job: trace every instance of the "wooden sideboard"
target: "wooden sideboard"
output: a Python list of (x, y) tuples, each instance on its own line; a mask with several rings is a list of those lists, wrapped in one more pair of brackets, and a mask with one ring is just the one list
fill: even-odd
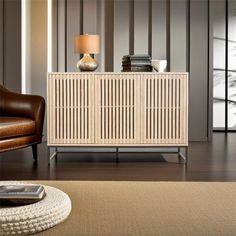
[[(177, 147), (179, 155), (183, 157), (187, 162), (187, 155), (184, 156), (180, 151), (180, 148), (188, 146), (188, 73), (182, 72), (174, 73), (49, 73), (47, 81), (47, 120), (48, 118), (47, 137), (48, 147), (84, 147), (88, 146), (103, 147)], [(48, 155), (52, 158), (57, 152), (52, 155)]]

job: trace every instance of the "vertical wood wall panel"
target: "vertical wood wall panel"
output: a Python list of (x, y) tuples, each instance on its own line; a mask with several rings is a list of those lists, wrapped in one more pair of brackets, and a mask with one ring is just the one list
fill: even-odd
[(114, 0), (104, 0), (105, 2), (105, 71), (112, 71), (114, 70), (114, 66), (113, 61), (114, 63), (114, 56), (113, 58), (114, 52)]
[(187, 0), (170, 0), (170, 71), (175, 71), (177, 72), (186, 71), (187, 67), (187, 13)]
[(98, 33), (100, 36), (100, 53), (97, 55), (98, 67), (97, 71), (102, 72), (100, 71), (104, 72), (105, 70), (105, 4), (104, 0), (97, 0), (97, 27)]
[[(24, 87), (25, 93), (31, 93), (32, 91), (32, 83), (33, 81), (32, 76), (33, 74), (31, 70), (31, 41), (32, 37), (31, 26), (31, 18), (32, 18), (31, 14), (32, 2), (28, 1), (26, 5), (26, 14), (25, 16), (26, 20), (25, 31), (26, 29), (25, 35), (26, 41), (26, 45), (28, 45), (29, 46), (25, 48), (26, 59), (25, 72), (25, 89)], [(23, 92), (23, 87), (22, 90)]]
[(190, 3), (190, 100), (189, 123), (190, 129), (189, 136), (192, 141), (207, 140), (208, 118), (207, 114), (208, 114), (207, 106), (208, 100), (208, 0), (191, 0)]
[(148, 38), (149, 32), (148, 33), (149, 26), (148, 28), (149, 20), (149, 1), (138, 0), (134, 0), (134, 53), (137, 54), (148, 54)]
[(4, 59), (4, 48), (3, 43), (4, 31), (3, 33), (4, 25), (3, 27), (4, 22), (3, 15), (4, 17), (3, 8), (3, 0), (0, 0), (0, 84), (4, 85), (3, 84), (4, 80), (3, 78), (4, 74), (3, 76), (4, 70), (3, 71)]
[(53, 42), (52, 47), (52, 71), (58, 71), (58, 37), (57, 32), (58, 34), (58, 1), (56, 0), (52, 0), (52, 34), (52, 38)]
[(166, 51), (166, 39), (167, 41), (166, 32), (166, 0), (158, 0), (160, 1), (153, 0), (152, 3), (152, 58), (157, 59), (165, 59), (167, 58)]
[(84, 34), (96, 34), (97, 32), (97, 0), (85, 0), (83, 3), (83, 24)]
[(58, 71), (60, 72), (64, 72), (65, 70), (65, 46), (66, 48), (65, 41), (65, 33), (66, 35), (65, 28), (65, 0), (62, 0), (58, 1), (58, 53), (57, 51), (58, 57)]
[(67, 58), (67, 71), (70, 72), (78, 71), (77, 67), (76, 66), (79, 59), (80, 61), (80, 55), (75, 53), (74, 48), (74, 38), (75, 36), (80, 34), (80, 29), (81, 25), (80, 20), (80, 10), (81, 6), (80, 3), (81, 1), (70, 0), (66, 0), (67, 8), (66, 6), (67, 12), (66, 11), (67, 17), (67, 23), (66, 21), (67, 27), (66, 25), (67, 33), (67, 42), (66, 46)]
[(5, 57), (5, 79), (7, 88), (16, 92), (21, 92), (21, 1), (15, 0), (5, 1)]
[(129, 54), (134, 54), (134, 0), (129, 0)]
[[(99, 16), (98, 9), (98, 0), (85, 0), (87, 1), (83, 1), (83, 28), (84, 34), (98, 34), (98, 28), (99, 24), (98, 23), (98, 14)], [(100, 59), (99, 57), (96, 53), (94, 56), (94, 57), (98, 62), (98, 64)]]
[(129, 1), (125, 1), (115, 0), (114, 3), (114, 71), (116, 72), (120, 72), (122, 68), (122, 57), (125, 55), (129, 54)]

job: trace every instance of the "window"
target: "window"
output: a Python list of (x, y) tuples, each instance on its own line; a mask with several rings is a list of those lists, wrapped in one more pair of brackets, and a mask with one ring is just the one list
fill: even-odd
[(223, 0), (221, 1), (214, 1), (213, 4), (213, 62), (213, 129), (215, 130), (232, 131), (236, 131), (236, 0)]

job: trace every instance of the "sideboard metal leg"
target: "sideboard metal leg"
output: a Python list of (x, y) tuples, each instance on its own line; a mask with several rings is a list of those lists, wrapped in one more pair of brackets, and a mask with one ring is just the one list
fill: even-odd
[(50, 165), (50, 159), (51, 161), (50, 156), (50, 147), (48, 145), (47, 149), (47, 153), (48, 165)]
[(189, 164), (188, 163), (188, 147), (186, 147), (185, 150), (185, 165)]
[(58, 149), (59, 148), (55, 147), (55, 160), (57, 163), (58, 159)]
[(183, 148), (185, 152), (183, 154), (181, 151), (181, 147), (179, 147), (178, 149), (178, 153), (179, 163), (185, 163), (183, 164), (187, 165), (188, 159), (188, 147), (182, 147)]
[(178, 147), (178, 160), (180, 164), (181, 162), (181, 149), (182, 148)]
[(116, 162), (119, 162), (119, 149), (120, 148), (116, 147)]
[(55, 149), (55, 150), (51, 156), (50, 148), (48, 145), (47, 150), (47, 155), (48, 161), (48, 165), (50, 165), (51, 160), (55, 157), (57, 160), (57, 155), (58, 151), (56, 146)]

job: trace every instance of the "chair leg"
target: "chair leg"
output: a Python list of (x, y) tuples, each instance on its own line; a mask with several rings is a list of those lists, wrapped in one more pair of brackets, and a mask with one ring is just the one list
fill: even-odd
[(32, 145), (32, 149), (33, 155), (34, 160), (37, 161), (37, 144), (33, 144), (35, 145)]

